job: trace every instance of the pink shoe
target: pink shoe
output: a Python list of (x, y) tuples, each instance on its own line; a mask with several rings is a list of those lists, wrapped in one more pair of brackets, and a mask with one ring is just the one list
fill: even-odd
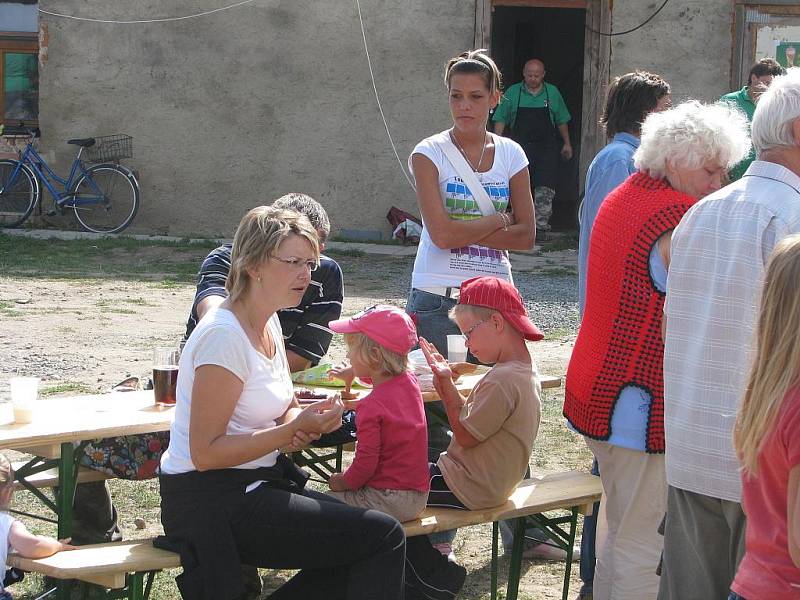
[(448, 559), (448, 561), (454, 563), (456, 562), (456, 558), (450, 543), (437, 543), (432, 546)]
[[(550, 560), (559, 561), (566, 561), (566, 551), (560, 548), (549, 545), (550, 544), (541, 543), (534, 547), (528, 549), (523, 552), (523, 558), (528, 559)], [(580, 547), (573, 547), (573, 561), (576, 561), (580, 559)]]

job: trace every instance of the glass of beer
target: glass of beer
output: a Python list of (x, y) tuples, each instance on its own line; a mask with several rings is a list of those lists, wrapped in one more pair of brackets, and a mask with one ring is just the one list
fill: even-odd
[(176, 403), (176, 389), (178, 374), (178, 363), (181, 352), (176, 348), (172, 347), (170, 348), (157, 348), (154, 350), (153, 367), (153, 382), (155, 401), (158, 406), (174, 406)]

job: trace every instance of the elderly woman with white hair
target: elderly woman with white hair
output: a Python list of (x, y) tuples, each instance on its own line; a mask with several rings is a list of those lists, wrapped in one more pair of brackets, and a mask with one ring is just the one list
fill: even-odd
[(665, 512), (667, 488), (664, 463), (662, 307), (665, 299), (669, 238), (685, 212), (699, 199), (720, 188), (728, 169), (742, 159), (749, 147), (746, 118), (722, 104), (705, 105), (691, 100), (665, 112), (649, 114), (642, 127), (641, 144), (633, 159), (638, 171), (607, 196), (596, 218), (590, 242), (585, 313), (567, 373), (564, 412), (571, 428), (584, 436), (598, 463), (604, 490), (598, 522), (597, 563), (593, 591), (595, 600), (656, 599), (658, 586), (657, 569), (663, 540), (656, 530)]

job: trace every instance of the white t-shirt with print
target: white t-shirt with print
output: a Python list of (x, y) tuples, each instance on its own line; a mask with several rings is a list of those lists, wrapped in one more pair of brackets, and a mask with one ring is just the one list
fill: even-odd
[[(177, 400), (175, 418), (170, 430), (170, 443), (161, 460), (161, 470), (168, 475), (197, 470), (191, 458), (189, 446), (189, 427), (195, 370), (202, 365), (218, 365), (228, 370), (241, 380), (244, 387), (225, 431), (229, 435), (245, 435), (276, 426), (276, 420), (284, 414), (293, 399), (293, 389), (278, 317), (274, 314), (267, 324), (276, 348), (275, 356), (270, 359), (253, 347), (240, 323), (232, 312), (220, 307), (204, 316), (186, 343), (180, 359), (176, 396)], [(278, 453), (274, 451), (255, 460), (239, 465), (234, 468), (249, 469), (274, 466)]]
[[(511, 265), (504, 251), (473, 244), (461, 248), (441, 249), (434, 244), (423, 221), (423, 227), (412, 276), (412, 287), (421, 289), (433, 287), (458, 287), (465, 279), (485, 275), (495, 276), (511, 281)], [(449, 131), (445, 131), (420, 141), (409, 158), (409, 168), (413, 174), (411, 159), (414, 154), (422, 154), (432, 161), (438, 170), (440, 189), (445, 210), (452, 219), (473, 220), (482, 216), (478, 204), (441, 149), (441, 144), (449, 141)], [(495, 144), (495, 157), (490, 170), (475, 174), (495, 206), (496, 211), (505, 211), (509, 203), (510, 193), (510, 179), (528, 165), (527, 157), (519, 144), (506, 137), (491, 134)]]
[[(16, 519), (6, 512), (0, 510), (0, 559), (3, 566), (3, 574), (5, 574), (7, 555), (11, 547), (9, 539), (10, 528)], [(4, 590), (2, 583), (2, 577), (0, 577), (0, 592)]]

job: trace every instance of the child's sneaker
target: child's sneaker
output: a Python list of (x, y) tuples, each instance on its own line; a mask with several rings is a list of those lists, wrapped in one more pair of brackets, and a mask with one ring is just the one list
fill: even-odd
[(451, 544), (444, 542), (442, 543), (433, 544), (433, 547), (437, 550), (444, 556), (448, 559), (449, 562), (454, 563), (456, 562), (456, 558)]
[(432, 546), (425, 536), (415, 536), (407, 539), (406, 554), (406, 574), (405, 578), (406, 588), (406, 600), (414, 599), (435, 600), (453, 600), (463, 586), (466, 576), (466, 569), (462, 566), (448, 560), (436, 549)]

